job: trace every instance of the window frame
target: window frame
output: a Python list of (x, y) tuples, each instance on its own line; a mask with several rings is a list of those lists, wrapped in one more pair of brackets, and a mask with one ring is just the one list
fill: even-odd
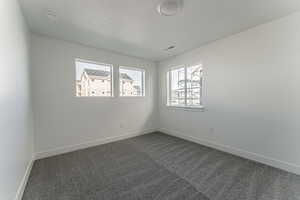
[[(115, 97), (114, 90), (114, 68), (113, 64), (112, 64), (101, 62), (90, 60), (78, 58), (75, 58), (75, 87), (76, 91), (75, 92), (75, 96), (79, 98), (113, 98)], [(110, 85), (111, 91), (111, 95), (109, 96), (77, 96), (77, 89), (76, 84), (77, 78), (76, 80), (77, 68), (77, 62), (89, 63), (91, 64), (109, 66), (110, 68), (110, 73), (111, 81)]]
[[(203, 99), (203, 65), (201, 64), (195, 64), (193, 65), (179, 65), (171, 67), (167, 70), (167, 75), (166, 94), (166, 103), (165, 105), (169, 108), (181, 109), (188, 110), (199, 110), (203, 111), (204, 110)], [(196, 66), (200, 66), (202, 71), (202, 74), (200, 82), (200, 89), (199, 93), (200, 97), (199, 98), (200, 104), (199, 106), (195, 106), (187, 105), (187, 99), (188, 101), (187, 94), (188, 89), (187, 86), (187, 70), (189, 67), (193, 67)], [(184, 105), (174, 105), (170, 104), (171, 92), (172, 92), (171, 87), (172, 77), (170, 77), (171, 72), (177, 69), (179, 69), (182, 68), (184, 69)]]
[[(118, 69), (118, 87), (119, 85), (118, 92), (119, 92), (118, 96), (122, 98), (145, 98), (146, 96), (146, 69), (142, 67), (132, 67), (121, 65), (120, 65)], [(121, 83), (120, 70), (122, 69), (136, 71), (140, 71), (142, 74), (142, 95), (137, 96), (133, 96), (125, 95), (127, 96), (121, 95), (120, 87), (121, 87), (120, 81)]]

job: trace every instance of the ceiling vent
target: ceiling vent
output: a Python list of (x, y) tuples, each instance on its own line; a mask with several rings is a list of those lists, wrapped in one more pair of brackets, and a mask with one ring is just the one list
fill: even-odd
[(46, 15), (49, 20), (53, 21), (57, 21), (57, 16), (55, 12), (51, 10), (47, 10)]
[(160, 15), (167, 16), (173, 16), (177, 14), (182, 10), (183, 6), (183, 0), (164, 0), (158, 5), (157, 10)]
[(174, 49), (176, 47), (173, 45), (171, 46), (170, 46), (167, 48), (163, 50), (168, 51)]

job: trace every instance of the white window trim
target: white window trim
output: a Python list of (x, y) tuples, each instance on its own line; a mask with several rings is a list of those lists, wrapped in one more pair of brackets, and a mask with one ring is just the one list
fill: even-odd
[(194, 112), (203, 112), (207, 110), (204, 106), (194, 106), (196, 107), (190, 106), (178, 106), (166, 105), (166, 106), (168, 109), (177, 110), (189, 111)]
[[(186, 88), (187, 80), (187, 68), (190, 67), (194, 66), (199, 65), (202, 67), (202, 64), (196, 64), (194, 65), (188, 65), (190, 66), (184, 65), (180, 65), (172, 67), (170, 67), (167, 71), (167, 77), (168, 77), (166, 91), (167, 96), (166, 99), (166, 107), (170, 109), (176, 109), (188, 111), (200, 111), (202, 112), (206, 110), (203, 104), (203, 78), (201, 83), (200, 100), (200, 104), (202, 105), (196, 106), (187, 106), (187, 86)], [(169, 99), (171, 95), (171, 88), (170, 90), (171, 83), (170, 72), (180, 68), (184, 68), (185, 78), (184, 88), (185, 92), (185, 105), (182, 106), (178, 105), (170, 105), (169, 103)], [(203, 71), (203, 68), (202, 69)]]
[[(75, 96), (78, 98), (115, 98), (114, 91), (114, 68), (113, 64), (106, 63), (95, 61), (78, 58), (75, 58), (75, 73), (77, 73), (76, 70), (76, 64), (77, 60), (78, 62), (91, 63), (89, 64), (103, 65), (110, 66), (111, 70), (110, 69), (111, 74), (110, 72), (111, 80), (111, 96), (77, 96), (76, 93), (77, 91), (75, 91)], [(76, 77), (75, 79), (75, 84), (76, 82)], [(74, 89), (76, 90), (76, 88)]]
[[(118, 92), (118, 96), (121, 98), (145, 98), (146, 96), (146, 69), (143, 67), (130, 67), (121, 65), (121, 66), (118, 67), (118, 76), (119, 78), (118, 83), (119, 87)], [(120, 95), (120, 79), (121, 81), (120, 75), (120, 71), (121, 67), (123, 69), (139, 71), (142, 72), (142, 94), (144, 95), (138, 96), (126, 96)]]

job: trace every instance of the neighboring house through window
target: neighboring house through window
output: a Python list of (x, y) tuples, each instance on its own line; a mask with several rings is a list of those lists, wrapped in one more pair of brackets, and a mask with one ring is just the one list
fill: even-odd
[(79, 96), (106, 96), (108, 97), (113, 96), (112, 90), (113, 86), (112, 75), (112, 65), (106, 64), (95, 63), (95, 62), (81, 60), (77, 59), (76, 62), (76, 95)]

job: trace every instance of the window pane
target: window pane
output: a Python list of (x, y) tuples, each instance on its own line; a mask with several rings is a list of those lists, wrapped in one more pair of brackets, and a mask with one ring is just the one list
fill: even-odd
[(169, 100), (168, 104), (170, 105), (177, 106), (184, 106), (185, 104), (185, 82), (184, 67), (176, 69), (170, 71), (169, 74)]
[(192, 66), (187, 68), (187, 78), (186, 82), (187, 86), (187, 106), (199, 106), (201, 105), (202, 87), (201, 89), (202, 83), (202, 70), (201, 66), (197, 65), (198, 66)]
[(126, 67), (120, 67), (119, 72), (120, 86), (119, 84), (120, 90), (120, 96), (144, 96), (144, 86), (145, 74), (144, 70), (135, 69), (131, 69)]
[(76, 95), (79, 96), (112, 96), (112, 66), (107, 64), (100, 64), (86, 61), (76, 60)]

